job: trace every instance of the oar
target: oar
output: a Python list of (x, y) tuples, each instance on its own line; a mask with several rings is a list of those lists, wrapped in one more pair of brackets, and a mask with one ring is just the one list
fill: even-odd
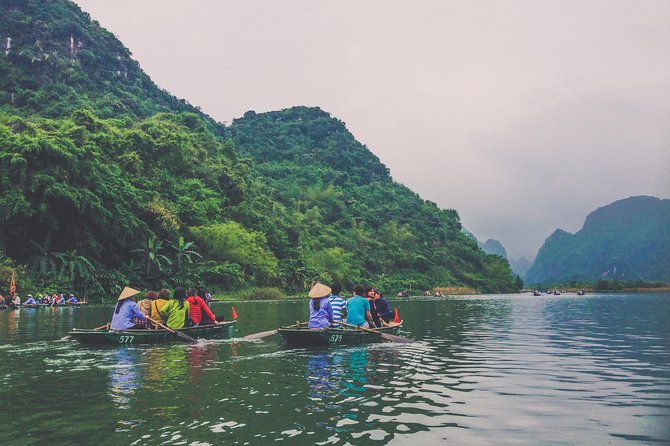
[(197, 342), (197, 340), (184, 333), (179, 331), (173, 330), (162, 324), (148, 317), (145, 318), (158, 326), (170, 332), (175, 335), (182, 340), (193, 343)]
[(345, 322), (339, 322), (340, 324), (351, 327), (357, 329), (376, 334), (381, 336), (382, 338), (392, 342), (405, 343), (411, 343), (416, 342), (412, 339), (385, 333), (375, 330), (362, 327), (355, 325), (349, 324)]
[[(275, 330), (271, 330), (263, 332), (256, 333), (244, 336), (243, 339), (249, 340), (253, 340), (260, 339), (271, 336), (278, 333), (278, 329), (273, 329)], [(290, 327), (288, 328), (297, 327), (307, 324), (307, 322), (296, 322), (296, 324), (290, 325), (286, 327)]]

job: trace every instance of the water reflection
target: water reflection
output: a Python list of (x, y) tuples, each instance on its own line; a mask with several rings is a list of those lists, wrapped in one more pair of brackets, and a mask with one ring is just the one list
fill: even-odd
[(140, 389), (142, 384), (141, 379), (141, 375), (138, 370), (139, 351), (123, 347), (119, 347), (113, 354), (112, 359), (115, 364), (109, 367), (109, 394), (112, 400), (119, 409), (129, 409), (136, 390)]

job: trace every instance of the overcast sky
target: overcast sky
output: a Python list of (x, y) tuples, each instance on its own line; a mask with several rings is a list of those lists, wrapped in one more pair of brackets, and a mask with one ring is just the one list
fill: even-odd
[(120, 39), (159, 86), (199, 107), (217, 120), (229, 122), (250, 110), (264, 112), (299, 105), (318, 106), (345, 122), (349, 130), (390, 168), (392, 177), (443, 208), (456, 208), (465, 227), (483, 241), (491, 237), (502, 242), (511, 258), (533, 258), (546, 237), (559, 227), (573, 233), (580, 229), (588, 213), (613, 201), (640, 194), (670, 199), (670, 1), (625, 0), (529, 1), (437, 0), (433, 1), (307, 0), (75, 0), (87, 12)]

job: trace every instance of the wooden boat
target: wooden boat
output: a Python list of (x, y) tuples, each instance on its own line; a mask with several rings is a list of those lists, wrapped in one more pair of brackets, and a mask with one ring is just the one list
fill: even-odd
[(380, 334), (398, 335), (402, 325), (402, 321), (400, 323), (373, 330), (379, 333), (357, 329), (339, 328), (328, 328), (320, 330), (310, 329), (304, 326), (300, 327), (293, 327), (285, 326), (276, 330), (283, 338), (286, 344), (301, 345), (324, 345), (337, 344), (350, 345), (385, 341)]
[[(104, 330), (96, 329), (79, 329), (75, 328), (68, 333), (70, 337), (84, 344), (129, 345), (159, 344), (181, 342), (177, 335), (165, 329)], [(175, 331), (182, 332), (195, 339), (227, 339), (232, 338), (236, 335), (237, 320), (223, 322), (221, 325), (207, 325), (180, 329)]]

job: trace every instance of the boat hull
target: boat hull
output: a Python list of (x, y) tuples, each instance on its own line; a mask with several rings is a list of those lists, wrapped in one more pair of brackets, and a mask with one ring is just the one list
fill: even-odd
[[(296, 328), (282, 327), (277, 330), (282, 337), (287, 345), (353, 345), (385, 341), (380, 334), (368, 332), (363, 330), (339, 328), (328, 328), (320, 330), (304, 328)], [(398, 335), (402, 324), (397, 324), (375, 330), (381, 333)]]
[[(145, 345), (183, 342), (178, 336), (164, 329), (150, 330), (125, 330), (115, 331), (111, 330), (77, 329), (76, 328), (69, 332), (69, 336), (78, 341), (84, 344), (97, 345)], [(210, 340), (223, 339), (229, 339), (235, 337), (237, 330), (237, 320), (224, 322), (219, 325), (208, 325), (196, 327), (192, 327), (176, 330), (182, 332), (195, 339), (206, 339)]]

